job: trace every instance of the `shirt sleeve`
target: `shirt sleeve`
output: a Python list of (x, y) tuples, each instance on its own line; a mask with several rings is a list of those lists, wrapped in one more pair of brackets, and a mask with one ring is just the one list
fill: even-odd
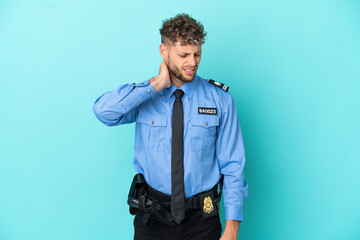
[(223, 190), (223, 195), (225, 211), (225, 220), (234, 220), (243, 221), (243, 204), (248, 194), (248, 185), (244, 177), (245, 154), (244, 150), (242, 134), (240, 124), (238, 120), (235, 104), (231, 95), (229, 94), (226, 96), (228, 97), (221, 115), (220, 124), (218, 130), (218, 137), (216, 141), (216, 155), (219, 165), (221, 173), (224, 175)]
[(152, 96), (156, 94), (155, 90), (148, 80), (137, 84), (124, 84), (111, 91), (105, 93), (100, 96), (95, 102), (93, 106), (93, 110), (97, 118), (103, 123), (108, 126), (113, 126), (130, 123), (136, 121), (137, 112), (137, 108), (140, 104), (148, 99)]

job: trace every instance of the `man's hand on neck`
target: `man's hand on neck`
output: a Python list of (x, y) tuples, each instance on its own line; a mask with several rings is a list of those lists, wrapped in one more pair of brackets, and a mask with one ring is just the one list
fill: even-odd
[(165, 60), (163, 60), (160, 66), (159, 71), (159, 75), (154, 77), (153, 78), (149, 80), (150, 84), (153, 86), (156, 91), (157, 92), (161, 91), (164, 88), (169, 88), (171, 85), (170, 75), (168, 69), (167, 64), (166, 66)]

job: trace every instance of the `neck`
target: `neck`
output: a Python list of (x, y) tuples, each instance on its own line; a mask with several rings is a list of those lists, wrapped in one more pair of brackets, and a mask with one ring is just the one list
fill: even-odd
[(179, 88), (185, 83), (179, 79), (174, 75), (170, 73), (170, 79), (173, 84), (178, 88)]

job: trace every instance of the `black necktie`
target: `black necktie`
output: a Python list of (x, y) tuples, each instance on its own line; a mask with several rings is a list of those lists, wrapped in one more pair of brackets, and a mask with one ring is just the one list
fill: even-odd
[(173, 106), (172, 129), (172, 137), (171, 160), (171, 182), (172, 186), (171, 201), (171, 215), (175, 217), (175, 222), (179, 224), (185, 217), (185, 208), (184, 203), (185, 199), (184, 188), (184, 178), (183, 155), (184, 155), (183, 150), (183, 106), (181, 98), (184, 93), (182, 90), (178, 89), (174, 92), (176, 98)]

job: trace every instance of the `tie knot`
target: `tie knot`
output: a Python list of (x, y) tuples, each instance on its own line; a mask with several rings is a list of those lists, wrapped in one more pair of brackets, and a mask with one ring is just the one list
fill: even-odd
[(181, 89), (177, 89), (174, 93), (175, 96), (177, 100), (180, 99), (182, 98), (180, 97), (182, 97), (184, 93)]

